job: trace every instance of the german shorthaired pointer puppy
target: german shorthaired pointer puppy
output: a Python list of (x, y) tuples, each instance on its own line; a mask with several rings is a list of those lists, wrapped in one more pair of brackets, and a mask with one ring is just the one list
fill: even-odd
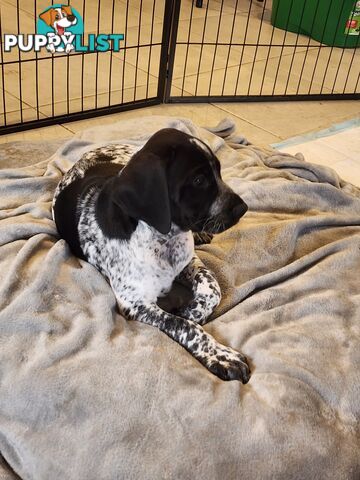
[[(170, 127), (156, 132), (142, 148), (121, 144), (110, 144), (87, 152), (64, 176), (56, 190), (53, 202), (53, 214), (60, 236), (66, 240), (75, 255), (90, 262), (108, 279), (116, 297), (121, 313), (128, 319), (134, 319), (157, 327), (181, 345), (209, 370), (223, 380), (241, 380), (244, 384), (249, 380), (250, 372), (246, 359), (241, 353), (220, 344), (202, 328), (220, 301), (221, 295), (219, 286), (213, 275), (201, 262), (194, 252), (193, 232), (207, 235), (221, 232), (236, 224), (248, 207), (222, 180), (219, 161), (206, 144), (196, 138)], [(157, 301), (170, 290), (175, 279), (190, 285), (192, 292), (190, 303), (174, 312), (168, 313), (160, 308)]]

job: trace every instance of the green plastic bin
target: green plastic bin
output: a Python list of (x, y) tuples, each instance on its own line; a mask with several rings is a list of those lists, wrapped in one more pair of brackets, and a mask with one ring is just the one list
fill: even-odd
[(271, 22), (273, 26), (289, 31), (306, 35), (326, 45), (342, 47), (356, 47), (360, 46), (360, 1), (348, 0), (273, 0)]

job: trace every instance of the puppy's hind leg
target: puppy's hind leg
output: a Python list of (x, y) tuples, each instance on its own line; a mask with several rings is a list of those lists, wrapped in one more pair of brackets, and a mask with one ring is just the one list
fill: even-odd
[(199, 325), (191, 320), (178, 317), (170, 314), (162, 310), (155, 304), (146, 305), (135, 302), (131, 303), (123, 302), (123, 299), (118, 299), (120, 309), (126, 318), (130, 320), (137, 320), (156, 327), (166, 334), (182, 346), (204, 366), (212, 373), (223, 380), (239, 380), (243, 383), (248, 383), (250, 376), (250, 370), (244, 355), (234, 350), (219, 343)]

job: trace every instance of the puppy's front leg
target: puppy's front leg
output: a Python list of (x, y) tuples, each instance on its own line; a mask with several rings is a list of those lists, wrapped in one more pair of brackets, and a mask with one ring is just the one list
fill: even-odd
[(202, 325), (208, 321), (210, 316), (220, 302), (221, 298), (221, 293), (219, 285), (212, 273), (206, 268), (199, 258), (195, 255), (190, 262), (179, 275), (178, 279), (180, 282), (184, 281), (190, 284), (192, 289), (193, 297), (190, 303), (176, 312), (180, 316), (192, 320)]
[(204, 232), (193, 232), (194, 241), (195, 245), (200, 245), (207, 244), (211, 243), (211, 242), (213, 238), (213, 234), (209, 234)]
[(122, 299), (118, 299), (120, 309), (126, 318), (130, 320), (137, 320), (156, 327), (166, 334), (182, 346), (212, 373), (223, 380), (239, 380), (243, 383), (247, 383), (250, 377), (250, 370), (244, 355), (234, 350), (219, 343), (199, 325), (191, 320), (178, 317), (170, 314), (162, 310), (155, 304), (146, 305), (136, 302), (128, 303), (124, 303)]

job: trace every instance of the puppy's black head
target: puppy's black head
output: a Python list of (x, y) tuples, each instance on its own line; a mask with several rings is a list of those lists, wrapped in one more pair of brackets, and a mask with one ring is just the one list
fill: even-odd
[(219, 161), (206, 144), (196, 138), (174, 129), (163, 129), (153, 135), (142, 149), (134, 156), (121, 174), (116, 188), (115, 201), (130, 217), (142, 220), (151, 225), (162, 233), (169, 233), (172, 222), (184, 230), (191, 230), (195, 232), (219, 233), (234, 225), (247, 210), (247, 206), (240, 197), (236, 194), (222, 181)]

